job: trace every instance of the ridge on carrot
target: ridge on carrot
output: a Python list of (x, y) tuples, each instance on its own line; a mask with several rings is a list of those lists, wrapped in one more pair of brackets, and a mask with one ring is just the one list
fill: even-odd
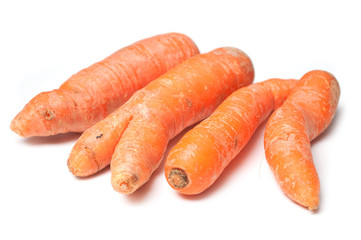
[(94, 124), (108, 115), (130, 98), (133, 93), (181, 62), (194, 55), (199, 53), (198, 48), (190, 38), (182, 34), (176, 33), (168, 33), (145, 39), (123, 48), (117, 51), (103, 60), (92, 65), (84, 69), (73, 75), (56, 90), (41, 93), (34, 97), (12, 121), (10, 128), (16, 133), (23, 137), (56, 135), (54, 134), (69, 132), (82, 132)]
[(314, 165), (311, 150), (311, 141), (321, 134), (330, 124), (335, 114), (340, 95), (340, 87), (335, 77), (331, 74), (327, 72), (319, 70), (307, 72), (300, 80), (289, 95), (284, 104), (273, 113), (267, 123), (264, 138), (265, 155), (268, 163), (278, 183), (285, 194), (291, 199), (297, 203), (311, 210), (317, 209), (319, 204), (320, 183), (316, 169)]
[(226, 98), (211, 115), (185, 134), (170, 152), (165, 163), (165, 175), (167, 180), (171, 187), (180, 193), (190, 195), (201, 193), (212, 185), (220, 175), (224, 169), (236, 156), (240, 152), (250, 139), (257, 128), (271, 113), (274, 110), (282, 104), (297, 81), (293, 80), (270, 79), (263, 82), (253, 84), (239, 89)]
[(235, 90), (252, 82), (254, 77), (254, 69), (251, 61), (246, 54), (235, 48), (226, 47), (216, 49), (208, 53), (197, 55), (181, 63), (134, 94), (129, 101), (106, 118), (85, 131), (74, 146), (68, 160), (68, 168), (75, 176), (87, 176), (95, 173), (111, 163), (111, 172), (112, 186), (116, 191), (127, 194), (131, 193), (147, 182), (153, 172), (159, 166), (170, 139), (187, 127), (205, 118), (230, 94)]

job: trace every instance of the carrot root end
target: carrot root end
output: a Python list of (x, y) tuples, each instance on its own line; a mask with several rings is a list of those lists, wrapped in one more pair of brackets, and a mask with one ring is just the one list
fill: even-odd
[(139, 180), (137, 176), (134, 174), (128, 174), (126, 175), (121, 175), (114, 180), (113, 183), (113, 188), (118, 192), (125, 194), (130, 194), (134, 192), (138, 187)]
[(308, 210), (316, 212), (318, 210), (318, 206), (310, 206), (309, 205)]

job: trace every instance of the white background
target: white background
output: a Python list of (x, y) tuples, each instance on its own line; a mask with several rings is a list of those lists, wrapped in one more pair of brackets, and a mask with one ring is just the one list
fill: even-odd
[[(0, 1), (0, 35), (1, 122), (0, 227), (0, 239), (204, 239), (208, 238), (237, 239), (263, 239), (267, 238), (290, 239), (326, 239), (331, 236), (340, 239), (361, 239), (360, 227), (361, 201), (360, 112), (361, 16), (358, 1), (217, 1), (75, 1)], [(318, 212), (311, 212), (289, 200), (282, 192), (276, 183), (264, 157), (263, 146), (264, 123), (246, 147), (211, 188), (199, 195), (191, 197), (182, 196), (173, 191), (166, 182), (162, 166), (154, 174), (149, 182), (131, 196), (120, 195), (111, 188), (109, 168), (90, 178), (80, 179), (71, 175), (67, 168), (66, 160), (79, 134), (67, 134), (50, 137), (24, 139), (9, 130), (9, 126), (12, 119), (33, 96), (40, 92), (56, 88), (72, 74), (109, 55), (120, 48), (147, 37), (166, 32), (181, 32), (191, 37), (203, 53), (222, 46), (233, 46), (246, 51), (253, 61), (256, 73), (255, 83), (272, 77), (289, 78), (299, 78), (308, 71), (315, 69), (327, 70), (335, 75), (341, 86), (341, 97), (337, 113), (331, 125), (312, 145), (313, 156), (321, 184), (321, 200)], [(177, 142), (179, 136), (170, 143), (168, 150)]]

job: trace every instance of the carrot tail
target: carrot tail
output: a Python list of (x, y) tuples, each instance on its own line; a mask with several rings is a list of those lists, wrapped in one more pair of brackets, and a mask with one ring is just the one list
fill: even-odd
[(186, 133), (169, 154), (165, 164), (165, 172), (166, 178), (171, 187), (183, 194), (197, 194), (205, 190), (212, 185), (232, 159), (239, 153), (249, 140), (257, 128), (269, 115), (273, 109), (282, 104), (291, 90), (296, 85), (296, 80), (292, 80), (270, 79), (270, 80), (254, 84), (241, 88), (230, 95), (208, 118)]
[(76, 176), (83, 177), (91, 175), (99, 171), (109, 165), (109, 162), (116, 146), (123, 133), (130, 123), (133, 117), (130, 113), (123, 110), (124, 109), (119, 109), (97, 124), (86, 130), (77, 141), (72, 150), (67, 162), (69, 170)]
[(324, 71), (311, 71), (304, 75), (290, 94), (284, 104), (274, 112), (267, 123), (264, 140), (266, 159), (276, 179), (284, 193), (291, 199), (301, 205), (313, 210), (317, 208), (319, 204), (320, 183), (316, 169), (314, 165), (311, 150), (311, 145), (310, 141), (323, 132), (331, 122), (335, 113), (340, 95), (340, 89), (337, 81), (334, 76)]

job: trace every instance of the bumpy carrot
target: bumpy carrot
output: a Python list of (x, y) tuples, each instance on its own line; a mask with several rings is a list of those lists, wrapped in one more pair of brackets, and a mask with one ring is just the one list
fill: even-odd
[(240, 87), (250, 84), (253, 80), (254, 74), (253, 66), (248, 56), (238, 49), (226, 47), (217, 49), (208, 53), (197, 55), (183, 62), (146, 86), (134, 94), (129, 101), (106, 118), (84, 132), (75, 145), (68, 160), (68, 165), (71, 172), (78, 176), (86, 176), (94, 173), (111, 163), (112, 184), (115, 190), (127, 194), (132, 193), (146, 182), (154, 171), (159, 165), (170, 139), (187, 127), (205, 118), (232, 92)]
[(190, 195), (201, 193), (213, 184), (225, 168), (243, 148), (249, 140), (257, 128), (270, 114), (274, 110), (282, 104), (293, 87), (296, 83), (296, 80), (271, 79), (266, 81), (250, 85), (237, 90), (230, 95), (210, 116), (184, 135), (171, 151), (169, 154), (165, 164), (165, 175), (168, 182), (172, 188), (181, 193)]
[(68, 132), (82, 132), (100, 120), (104, 118), (129, 99), (134, 92), (147, 84), (181, 62), (194, 55), (199, 53), (198, 48), (189, 37), (176, 33), (169, 33), (142, 40), (119, 50), (103, 60), (90, 66), (73, 75), (57, 89), (47, 92), (43, 92), (34, 97), (13, 120), (10, 127), (15, 132), (23, 137), (38, 136), (45, 136)]
[(336, 111), (340, 95), (340, 87), (335, 77), (327, 72), (318, 70), (309, 72), (304, 75), (290, 94), (284, 104), (274, 112), (267, 123), (264, 140), (266, 158), (271, 169), (274, 174), (276, 179), (284, 193), (292, 200), (312, 210), (316, 209), (319, 204), (319, 199), (320, 185), (318, 175), (314, 165), (311, 150), (311, 141), (322, 133), (328, 126), (332, 120)]

